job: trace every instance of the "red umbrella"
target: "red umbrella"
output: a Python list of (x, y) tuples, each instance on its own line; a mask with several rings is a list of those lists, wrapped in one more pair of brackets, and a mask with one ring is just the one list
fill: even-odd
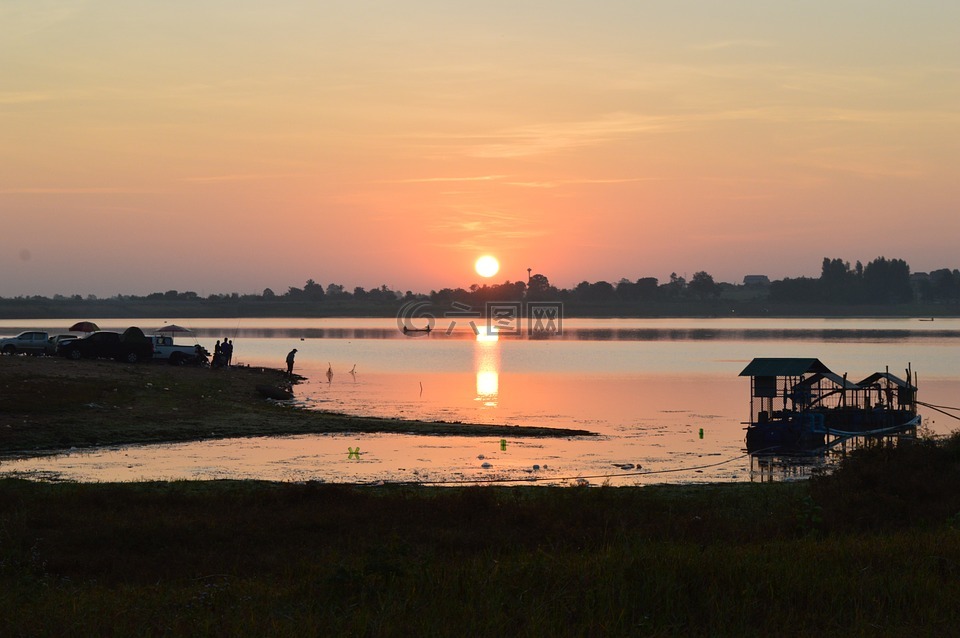
[(68, 330), (72, 332), (95, 332), (101, 329), (94, 323), (90, 321), (79, 321), (81, 322), (74, 323)]

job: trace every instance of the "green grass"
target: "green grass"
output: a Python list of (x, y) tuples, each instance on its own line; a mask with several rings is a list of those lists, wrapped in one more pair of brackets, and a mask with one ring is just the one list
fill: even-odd
[[(0, 480), (0, 636), (600, 636), (879, 636), (952, 635), (960, 618), (960, 434), (943, 441), (857, 450), (832, 473), (796, 483), (601, 488), (475, 487), (464, 488), (380, 487), (234, 481), (125, 484), (45, 484), (13, 479)], [(0, 451), (110, 441), (168, 440), (404, 424), (331, 415), (312, 416), (268, 404), (251, 392), (254, 370), (221, 371), (8, 357), (0, 359)], [(43, 388), (50, 400), (39, 403), (24, 387)]]
[[(474, 487), (442, 489), (247, 482), (183, 482), (135, 484), (41, 484), (15, 480), (0, 481), (0, 610), (5, 636), (126, 635), (576, 636), (591, 635), (709, 636), (818, 635), (948, 635), (960, 621), (960, 530), (918, 501), (915, 510), (931, 513), (906, 526), (900, 521), (864, 524), (857, 510), (839, 510), (830, 476), (803, 483), (625, 488)], [(937, 500), (943, 495), (930, 493), (917, 501)]]

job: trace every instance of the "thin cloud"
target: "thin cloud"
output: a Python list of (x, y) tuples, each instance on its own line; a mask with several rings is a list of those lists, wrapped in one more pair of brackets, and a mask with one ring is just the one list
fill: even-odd
[(703, 51), (712, 51), (737, 48), (767, 48), (776, 46), (775, 42), (764, 40), (738, 39), (727, 40), (704, 43), (692, 46), (692, 49)]
[[(444, 236), (443, 246), (452, 244), (463, 247), (480, 247), (494, 244), (501, 245), (505, 242), (542, 236), (546, 231), (533, 225), (528, 219), (500, 211), (481, 211), (459, 208), (452, 215), (435, 220), (427, 229), (432, 232)], [(449, 241), (450, 235), (462, 237), (457, 240)]]
[(646, 177), (644, 178), (621, 178), (599, 179), (574, 179), (543, 181), (532, 181), (520, 182), (518, 181), (506, 182), (508, 185), (526, 188), (534, 188), (549, 189), (572, 185), (599, 185), (610, 184), (633, 183), (651, 181), (662, 181), (663, 178), (655, 177)]
[(396, 183), (400, 184), (409, 183), (425, 183), (448, 182), (471, 182), (494, 181), (505, 179), (508, 176), (502, 175), (484, 175), (482, 176), (450, 177), (434, 177), (414, 178), (395, 180), (386, 180), (380, 183)]
[(0, 104), (10, 105), (21, 104), (30, 104), (48, 101), (52, 99), (51, 95), (47, 93), (20, 91), (15, 92), (0, 92)]
[(8, 188), (0, 189), (0, 194), (8, 195), (25, 194), (39, 194), (43, 195), (58, 194), (76, 195), (95, 194), (119, 194), (142, 193), (151, 192), (141, 189), (135, 189), (116, 187), (22, 187), (20, 188)]
[(304, 176), (304, 173), (252, 173), (248, 174), (234, 174), (207, 176), (182, 177), (180, 181), (200, 183), (246, 181), (265, 180), (278, 178), (297, 177)]
[(676, 127), (679, 123), (676, 118), (635, 114), (616, 114), (608, 117), (577, 122), (532, 125), (502, 132), (489, 136), (503, 140), (468, 146), (463, 153), (469, 156), (491, 159), (518, 157), (542, 154), (595, 145), (630, 134), (657, 132)]
[(915, 179), (923, 174), (922, 167), (911, 160), (900, 157), (895, 149), (834, 147), (813, 149), (802, 155), (793, 158), (792, 163), (809, 168), (831, 172), (853, 174), (868, 179), (875, 180), (892, 178), (901, 179)]
[(85, 10), (85, 2), (64, 0), (59, 2), (49, 3), (30, 2), (29, 11), (20, 6), (0, 5), (0, 21), (7, 31), (6, 36), (11, 40), (27, 41), (46, 31), (51, 28), (74, 20), (79, 13)]

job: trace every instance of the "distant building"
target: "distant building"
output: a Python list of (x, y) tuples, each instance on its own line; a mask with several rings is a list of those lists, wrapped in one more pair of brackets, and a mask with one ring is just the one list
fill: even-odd
[(770, 281), (767, 275), (746, 275), (743, 279), (743, 286), (766, 286), (770, 285)]

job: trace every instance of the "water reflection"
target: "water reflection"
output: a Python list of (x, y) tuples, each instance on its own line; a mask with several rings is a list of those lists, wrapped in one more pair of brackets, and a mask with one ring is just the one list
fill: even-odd
[[(742, 456), (744, 419), (749, 413), (749, 384), (737, 375), (753, 357), (819, 357), (832, 368), (859, 378), (888, 364), (896, 370), (909, 363), (920, 372), (921, 400), (936, 405), (956, 405), (960, 376), (956, 365), (960, 335), (960, 319), (915, 320), (713, 319), (565, 319), (563, 335), (540, 338), (525, 334), (478, 337), (468, 326), (448, 336), (443, 329), (417, 339), (404, 337), (391, 319), (349, 318), (307, 319), (169, 319), (91, 319), (106, 329), (174, 323), (190, 327), (209, 350), (215, 337), (236, 339), (235, 361), (254, 366), (282, 367), (286, 352), (297, 346), (297, 371), (306, 377), (296, 394), (307, 408), (381, 417), (587, 429), (601, 436), (585, 439), (510, 439), (504, 451), (499, 438), (356, 434), (211, 441), (178, 445), (99, 449), (35, 459), (3, 460), (0, 472), (51, 472), (69, 480), (91, 481), (244, 478), (272, 480), (318, 480), (342, 482), (515, 479), (561, 484), (586, 476), (615, 484), (750, 480), (750, 460)], [(0, 320), (0, 334), (40, 328), (56, 333), (72, 322), (60, 319)], [(956, 420), (928, 411), (923, 423), (938, 435), (955, 429)], [(362, 459), (348, 459), (348, 447), (363, 447)], [(628, 466), (647, 473), (638, 477)]]
[[(380, 417), (588, 429), (600, 437), (543, 439), (510, 438), (504, 450), (499, 438), (358, 434), (236, 439), (165, 446), (139, 446), (89, 450), (53, 457), (1, 461), (0, 474), (46, 472), (69, 481), (210, 479), (316, 480), (342, 482), (406, 481), (538, 480), (548, 484), (569, 484), (586, 476), (594, 484), (632, 485), (664, 482), (749, 481), (750, 460), (743, 456), (743, 419), (749, 415), (749, 384), (737, 375), (752, 357), (818, 356), (831, 367), (860, 378), (888, 363), (897, 368), (909, 361), (920, 374), (921, 397), (933, 405), (955, 405), (960, 377), (956, 366), (958, 335), (940, 340), (925, 337), (929, 322), (899, 341), (843, 339), (836, 341), (772, 340), (768, 334), (811, 334), (828, 321), (809, 320), (748, 321), (672, 320), (570, 320), (571, 330), (587, 331), (594, 327), (623, 331), (618, 339), (579, 340), (565, 335), (562, 339), (492, 338), (447, 338), (442, 332), (418, 339), (238, 338), (236, 351), (244, 363), (278, 368), (292, 346), (298, 347), (297, 369), (307, 380), (297, 387), (297, 397), (309, 408)], [(366, 319), (318, 320), (268, 319), (262, 327), (295, 335), (318, 326), (391, 330), (387, 321)], [(907, 320), (839, 322), (855, 334), (887, 326), (908, 326)], [(954, 430), (957, 421), (932, 412), (923, 414), (925, 425), (938, 435)], [(138, 320), (143, 326), (174, 322), (212, 330), (224, 320)], [(740, 341), (719, 337), (748, 329), (747, 323), (765, 327), (752, 340)], [(948, 325), (960, 336), (960, 320), (936, 320), (935, 325)], [(630, 331), (650, 330), (649, 339), (625, 339)], [(349, 447), (364, 450), (360, 460), (347, 458)], [(686, 331), (689, 339), (651, 338)], [(13, 320), (0, 320), (0, 332), (17, 332), (6, 327)], [(27, 325), (56, 325), (53, 320), (40, 320)], [(216, 329), (214, 335), (232, 335), (234, 330)]]
[[(616, 319), (581, 319), (564, 318), (562, 333), (546, 335), (524, 329), (515, 334), (499, 335), (505, 341), (667, 342), (784, 342), (788, 341), (838, 343), (872, 342), (877, 343), (948, 343), (955, 346), (960, 340), (960, 318), (939, 318), (935, 321), (901, 318), (887, 319), (830, 318), (826, 319), (775, 319), (753, 318), (673, 319), (651, 318)], [(193, 332), (185, 341), (202, 340), (207, 342), (224, 337), (235, 339), (267, 339), (372, 341), (409, 339), (397, 328), (396, 317), (374, 318), (194, 318), (169, 317), (165, 318), (92, 318), (102, 329), (122, 331), (132, 324), (151, 332), (158, 326), (175, 323), (189, 327)], [(70, 320), (42, 318), (38, 319), (0, 319), (0, 333), (14, 334), (26, 330), (45, 330), (54, 334), (66, 332)], [(465, 323), (459, 323), (451, 331), (438, 329), (426, 334), (421, 333), (415, 341), (454, 341), (475, 339), (475, 331)]]
[[(861, 329), (839, 328), (733, 328), (699, 329), (657, 327), (651, 328), (592, 328), (568, 327), (561, 333), (522, 333), (505, 335), (506, 339), (515, 340), (633, 341), (645, 342), (656, 341), (678, 342), (695, 341), (822, 341), (827, 342), (850, 341), (899, 342), (909, 340), (937, 341), (960, 339), (960, 330), (916, 330), (889, 328), (867, 328)], [(410, 338), (394, 327), (354, 328), (345, 327), (323, 328), (242, 328), (225, 331), (219, 328), (198, 328), (194, 330), (196, 338), (214, 339), (227, 334), (231, 339), (242, 338), (277, 339), (285, 338), (306, 339), (324, 339), (373, 340)], [(468, 327), (463, 329), (457, 328), (449, 332), (436, 330), (432, 333), (418, 333), (416, 337), (438, 340), (473, 339), (475, 332)]]
[(500, 347), (498, 335), (481, 332), (476, 337), (476, 343), (474, 349), (474, 367), (476, 371), (476, 400), (480, 402), (486, 407), (497, 407), (499, 394)]

